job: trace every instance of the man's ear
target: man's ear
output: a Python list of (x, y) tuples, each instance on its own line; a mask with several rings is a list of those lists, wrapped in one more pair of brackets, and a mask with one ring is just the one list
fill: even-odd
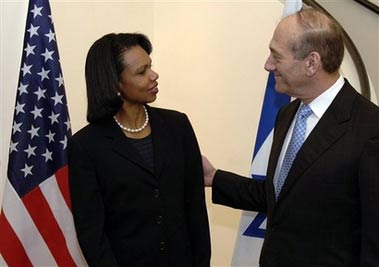
[(317, 52), (310, 52), (307, 57), (306, 60), (306, 71), (307, 75), (311, 77), (312, 76), (316, 74), (318, 72), (322, 65), (320, 54)]

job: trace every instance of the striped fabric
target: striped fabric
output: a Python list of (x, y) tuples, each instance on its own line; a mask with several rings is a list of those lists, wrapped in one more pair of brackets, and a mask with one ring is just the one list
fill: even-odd
[(49, 2), (45, 0), (31, 0), (29, 4), (24, 41), (24, 47), (19, 78), (9, 154), (8, 170), (0, 219), (0, 266), (19, 267), (28, 267), (32, 266), (45, 267), (60, 266), (64, 267), (87, 266), (81, 254), (77, 240), (73, 221), (68, 187), (67, 148), (67, 141), (71, 132), (64, 87), (53, 23), (51, 17)]
[(154, 169), (154, 159), (153, 148), (152, 137), (153, 136), (149, 135), (145, 137), (140, 139), (138, 139), (128, 138), (129, 141), (135, 148), (139, 153), (151, 171), (155, 170)]

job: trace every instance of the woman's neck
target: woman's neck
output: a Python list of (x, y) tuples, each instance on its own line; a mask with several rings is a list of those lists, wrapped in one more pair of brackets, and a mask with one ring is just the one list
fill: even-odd
[(123, 105), (119, 112), (116, 114), (114, 118), (116, 122), (126, 135), (127, 136), (133, 138), (142, 138), (147, 136), (151, 131), (149, 123), (149, 117), (146, 108), (142, 105)]

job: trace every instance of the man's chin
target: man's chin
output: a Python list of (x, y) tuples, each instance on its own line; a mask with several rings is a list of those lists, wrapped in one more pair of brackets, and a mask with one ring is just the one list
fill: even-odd
[(285, 88), (284, 87), (277, 84), (275, 86), (276, 93), (277, 92), (282, 94), (286, 92)]

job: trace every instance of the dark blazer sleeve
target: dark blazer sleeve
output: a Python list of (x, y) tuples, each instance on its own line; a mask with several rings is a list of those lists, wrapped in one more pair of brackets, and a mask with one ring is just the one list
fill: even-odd
[(70, 190), (73, 209), (73, 213), (77, 235), (80, 246), (89, 266), (94, 267), (115, 267), (119, 266), (114, 256), (106, 235), (104, 231), (105, 216), (104, 215), (104, 206), (99, 185), (95, 173), (95, 166), (88, 152), (81, 146), (79, 141), (71, 138), (69, 144), (69, 176)]
[(378, 266), (379, 262), (379, 228), (378, 224), (379, 220), (379, 148), (379, 136), (378, 138), (369, 140), (366, 145), (360, 158), (359, 179), (360, 185), (361, 207), (362, 238), (361, 239), (361, 259), (360, 266)]
[(184, 115), (184, 141), (185, 171), (185, 183), (186, 189), (185, 193), (187, 217), (191, 243), (191, 249), (193, 256), (192, 266), (201, 267), (210, 267), (211, 248), (210, 241), (209, 225), (205, 200), (205, 195), (203, 175), (201, 156), (199, 147), (192, 127), (187, 117)]
[(236, 209), (251, 210), (249, 211), (267, 212), (266, 190), (265, 185), (265, 181), (260, 181), (241, 176), (233, 173), (221, 170), (217, 170), (213, 181), (212, 188), (212, 199), (213, 203), (228, 206)]

